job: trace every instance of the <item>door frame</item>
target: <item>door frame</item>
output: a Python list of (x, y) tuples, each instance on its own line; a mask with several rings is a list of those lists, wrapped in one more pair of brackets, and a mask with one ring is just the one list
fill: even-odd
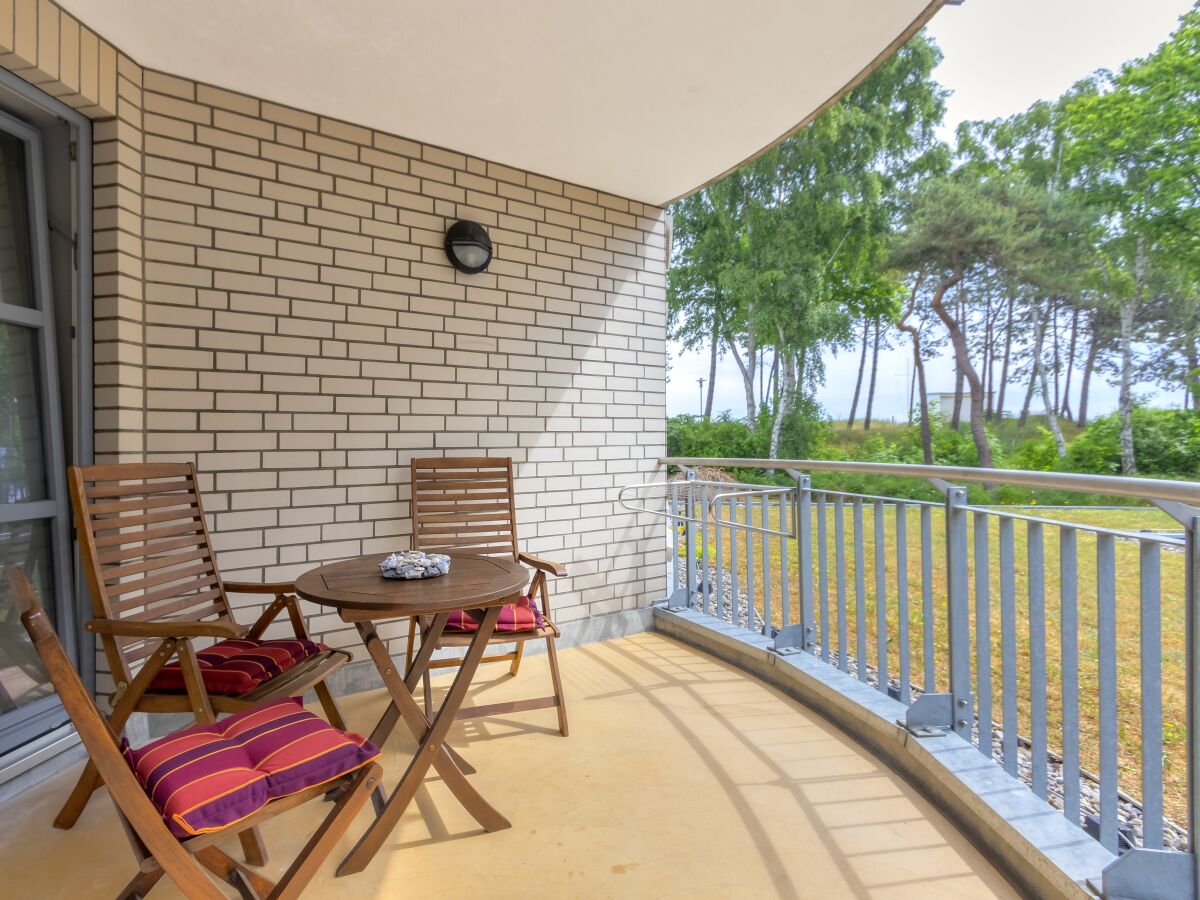
[[(69, 376), (69, 394), (64, 398), (55, 334), (61, 312), (53, 293), (42, 135), (39, 127), (0, 107), (0, 125), (25, 143), (28, 212), (30, 224), (31, 274), (36, 306), (30, 310), (6, 306), (2, 319), (39, 329), (39, 374), (48, 409), (43, 411), (43, 441), (47, 451), (47, 500), (7, 510), (0, 506), (0, 521), (21, 521), (50, 512), (54, 517), (51, 532), (55, 597), (43, 599), (54, 605), (59, 633), (90, 691), (94, 691), (96, 659), (93, 646), (85, 632), (83, 611), (90, 607), (82, 593), (83, 582), (73, 543), (70, 503), (65, 483), (66, 449), (61, 417), (72, 416), (72, 462), (89, 465), (94, 459), (93, 336), (93, 212), (92, 129), (90, 119), (7, 70), (0, 67), (0, 86), (26, 103), (68, 125), (74, 173), (71, 188), (73, 268), (69, 314), (73, 377)], [(37, 751), (30, 742), (68, 723), (57, 697), (50, 695), (11, 712), (0, 733), (0, 768), (24, 753)]]

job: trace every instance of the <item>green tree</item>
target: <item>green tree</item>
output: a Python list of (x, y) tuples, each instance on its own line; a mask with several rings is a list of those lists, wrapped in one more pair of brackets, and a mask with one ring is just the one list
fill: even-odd
[[(823, 376), (822, 351), (846, 346), (855, 320), (861, 316), (893, 318), (897, 310), (896, 289), (881, 273), (887, 233), (895, 220), (895, 196), (922, 173), (945, 165), (947, 152), (934, 143), (933, 131), (944, 112), (944, 93), (929, 77), (941, 54), (928, 38), (919, 34), (852, 92), (813, 123), (738, 171), (674, 205), (672, 266), (667, 287), (673, 336), (690, 348), (710, 345), (710, 365), (719, 353), (730, 354), (744, 381), (747, 424), (754, 427), (764, 406), (769, 414), (772, 453), (778, 453), (788, 417), (796, 409), (811, 408), (811, 395)], [(768, 398), (755, 392), (769, 354), (774, 357)]]
[(1134, 439), (1133, 392), (1136, 341), (1148, 324), (1145, 312), (1151, 299), (1156, 271), (1181, 267), (1195, 271), (1200, 259), (1200, 126), (1196, 111), (1200, 106), (1200, 5), (1183, 16), (1177, 30), (1151, 55), (1126, 63), (1117, 73), (1101, 72), (1095, 78), (1096, 90), (1076, 96), (1067, 107), (1069, 127), (1075, 139), (1070, 149), (1092, 202), (1103, 215), (1107, 232), (1099, 250), (1119, 324), (1119, 414), (1122, 470), (1130, 475), (1138, 471)]
[(948, 307), (947, 293), (973, 271), (992, 270), (1017, 281), (1052, 291), (1066, 274), (1060, 263), (1066, 255), (1062, 249), (1080, 229), (1080, 214), (1069, 202), (1027, 183), (995, 177), (978, 180), (968, 171), (926, 181), (915, 191), (904, 231), (899, 234), (892, 249), (891, 264), (902, 271), (927, 273), (934, 285), (928, 305), (943, 326), (951, 342), (958, 371), (964, 376), (970, 391), (970, 427), (981, 466), (992, 467), (993, 458), (984, 424), (984, 384), (969, 351), (966, 333), (960, 320)]

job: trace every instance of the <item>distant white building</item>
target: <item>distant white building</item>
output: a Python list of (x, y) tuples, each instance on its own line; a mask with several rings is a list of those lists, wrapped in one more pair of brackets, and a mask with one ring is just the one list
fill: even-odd
[[(949, 419), (954, 417), (955, 392), (932, 393), (929, 398), (931, 410), (936, 409)], [(970, 421), (971, 403), (971, 397), (969, 392), (964, 390), (962, 394), (959, 409), (959, 422), (966, 422)]]

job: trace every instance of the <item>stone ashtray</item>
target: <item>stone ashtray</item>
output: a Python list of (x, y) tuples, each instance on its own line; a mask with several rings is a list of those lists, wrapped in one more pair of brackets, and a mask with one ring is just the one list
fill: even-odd
[(383, 578), (411, 580), (437, 577), (449, 573), (450, 557), (442, 554), (430, 554), (410, 550), (390, 554), (379, 566)]

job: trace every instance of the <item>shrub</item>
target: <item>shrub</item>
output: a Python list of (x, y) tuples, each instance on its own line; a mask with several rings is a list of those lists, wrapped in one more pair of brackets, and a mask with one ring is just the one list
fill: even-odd
[[(1136, 408), (1133, 413), (1134, 450), (1139, 474), (1167, 478), (1194, 478), (1200, 474), (1200, 417), (1188, 411)], [(1119, 438), (1120, 422), (1118, 415), (1114, 413), (1091, 422), (1070, 444), (1062, 468), (1068, 471), (1097, 474), (1119, 474), (1122, 470)]]

